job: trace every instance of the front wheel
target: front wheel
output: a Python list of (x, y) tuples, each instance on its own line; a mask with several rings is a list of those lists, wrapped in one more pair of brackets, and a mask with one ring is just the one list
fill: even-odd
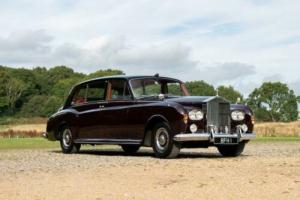
[(234, 157), (238, 156), (243, 152), (245, 145), (245, 144), (246, 143), (242, 142), (236, 145), (229, 145), (219, 146), (217, 147), (219, 152), (220, 152), (220, 154), (226, 157)]
[(78, 152), (80, 150), (81, 144), (77, 144), (73, 142), (72, 133), (72, 129), (66, 126), (67, 127), (62, 128), (60, 140), (60, 145), (63, 153), (71, 153)]
[(180, 147), (178, 143), (174, 142), (173, 137), (173, 135), (170, 128), (168, 124), (164, 122), (160, 123), (159, 123), (154, 127), (152, 135), (152, 147), (156, 157), (163, 158), (176, 158), (180, 151)]

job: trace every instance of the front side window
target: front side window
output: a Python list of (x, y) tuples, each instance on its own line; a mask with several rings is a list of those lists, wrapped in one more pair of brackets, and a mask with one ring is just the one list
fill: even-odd
[(182, 96), (182, 94), (183, 96), (181, 87), (180, 83), (176, 82), (172, 83), (173, 82), (170, 82), (166, 84), (167, 86), (167, 92), (166, 90), (167, 96)]
[(182, 89), (182, 83), (171, 80), (163, 79), (155, 79), (149, 78), (151, 79), (134, 79), (130, 81), (130, 83), (134, 97), (137, 99), (152, 97), (156, 97), (160, 94), (163, 94), (168, 97), (184, 96), (186, 95), (184, 91)]

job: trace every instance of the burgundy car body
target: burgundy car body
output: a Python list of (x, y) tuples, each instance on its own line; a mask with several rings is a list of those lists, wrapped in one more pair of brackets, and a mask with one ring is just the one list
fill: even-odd
[[(188, 92), (181, 81), (172, 78), (153, 76), (116, 76), (110, 77), (98, 78), (80, 83), (73, 88), (63, 107), (49, 118), (47, 125), (47, 131), (45, 136), (51, 141), (60, 140), (61, 134), (60, 135), (61, 128), (67, 125), (72, 128), (72, 138), (74, 143), (83, 144), (107, 144), (151, 146), (151, 132), (155, 124), (162, 121), (168, 123), (173, 133), (173, 140), (179, 143), (184, 147), (205, 147), (213, 145), (219, 145), (223, 142), (217, 138), (237, 138), (232, 143), (246, 142), (255, 137), (253, 130), (254, 123), (252, 111), (246, 105), (241, 105), (231, 104), (226, 100), (218, 96), (209, 97), (201, 96), (189, 96)], [(167, 81), (180, 83), (183, 96), (177, 97), (170, 97), (166, 96), (141, 99), (135, 98), (132, 90), (131, 81), (138, 79), (154, 79), (160, 81)], [(72, 100), (80, 88), (87, 88), (97, 83), (105, 85), (104, 99), (87, 102), (79, 104), (73, 104)], [(125, 81), (124, 88), (128, 88), (126, 99), (118, 100), (111, 99), (111, 81)], [(189, 112), (194, 109), (198, 109), (202, 110), (204, 114), (204, 118), (198, 122), (187, 118)], [(241, 110), (245, 115), (245, 119), (238, 121), (232, 120), (230, 115), (233, 110)], [(191, 124), (195, 124), (198, 128), (196, 133), (192, 133), (190, 129)], [(241, 125), (247, 125), (247, 130), (241, 129)], [(222, 124), (228, 124), (223, 126)]]

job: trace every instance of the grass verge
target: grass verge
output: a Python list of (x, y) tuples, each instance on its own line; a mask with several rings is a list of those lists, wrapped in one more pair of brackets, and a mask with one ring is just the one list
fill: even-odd
[[(59, 141), (49, 141), (46, 139), (39, 137), (35, 137), (33, 138), (0, 138), (0, 151), (3, 150), (7, 150), (36, 149), (56, 149), (60, 150), (60, 146)], [(98, 145), (93, 147), (89, 145), (84, 145), (80, 148), (83, 150), (95, 149), (108, 150), (117, 150), (121, 148), (115, 145)]]
[(43, 138), (4, 138), (0, 138), (0, 150), (17, 149), (35, 149), (54, 148), (59, 148), (59, 143), (57, 142), (52, 142), (47, 140)]
[(290, 142), (288, 141), (295, 142), (300, 142), (300, 137), (294, 136), (283, 136), (267, 137), (259, 136), (254, 140), (252, 141), (257, 142), (277, 142), (275, 141), (282, 142)]
[[(0, 138), (0, 150), (27, 149), (40, 149), (55, 148), (60, 149), (59, 142), (57, 141), (55, 142), (49, 141), (43, 138)], [(252, 142), (300, 142), (300, 137), (258, 137)], [(101, 145), (96, 149), (117, 149), (114, 147), (105, 145)], [(90, 145), (85, 147), (82, 148), (84, 149), (91, 149)]]

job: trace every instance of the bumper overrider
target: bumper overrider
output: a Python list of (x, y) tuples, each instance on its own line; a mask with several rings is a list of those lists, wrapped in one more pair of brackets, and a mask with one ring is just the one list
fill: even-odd
[(43, 132), (42, 134), (42, 138), (43, 136), (46, 140), (48, 137), (48, 133), (47, 132)]
[(56, 141), (57, 139), (54, 134), (54, 132), (44, 132), (43, 134), (42, 132), (42, 137), (48, 140), (52, 141)]
[(176, 134), (173, 139), (177, 142), (181, 142), (198, 141), (204, 141), (211, 142), (215, 144), (235, 144), (239, 143), (243, 141), (248, 141), (254, 139), (255, 139), (256, 135), (255, 133), (236, 133), (232, 134), (220, 133), (199, 133), (195, 132), (197, 133), (184, 133)]

